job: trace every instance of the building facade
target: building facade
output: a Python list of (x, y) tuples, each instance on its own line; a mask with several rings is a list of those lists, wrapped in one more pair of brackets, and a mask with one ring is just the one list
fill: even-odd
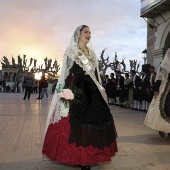
[(156, 71), (158, 67), (164, 56), (166, 51), (170, 48), (170, 0), (141, 0), (141, 17), (142, 17), (146, 20), (147, 24), (147, 60), (148, 64), (155, 66)]

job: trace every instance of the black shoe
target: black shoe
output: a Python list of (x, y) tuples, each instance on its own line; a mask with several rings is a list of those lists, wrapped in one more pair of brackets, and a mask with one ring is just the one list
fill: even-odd
[(26, 100), (24, 97), (23, 100)]
[(140, 110), (142, 111), (146, 113), (147, 113), (147, 110)]
[(81, 170), (91, 170), (90, 166), (89, 165), (87, 166), (81, 166)]
[(164, 135), (166, 134), (162, 131), (159, 131), (159, 135), (162, 137), (166, 136)]

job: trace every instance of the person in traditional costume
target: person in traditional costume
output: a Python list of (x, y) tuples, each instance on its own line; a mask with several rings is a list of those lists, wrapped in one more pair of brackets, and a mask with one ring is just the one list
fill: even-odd
[(121, 71), (116, 71), (116, 105), (118, 106), (122, 106), (122, 102), (121, 104), (120, 99), (121, 92), (123, 88), (124, 84), (124, 78), (121, 74)]
[(156, 77), (156, 81), (155, 88), (154, 97), (151, 103), (146, 116), (145, 118), (144, 125), (152, 129), (159, 131), (159, 134), (163, 137), (167, 132), (170, 138), (170, 49), (168, 49), (163, 60), (160, 65), (158, 69)]
[(114, 77), (114, 73), (112, 73), (111, 72), (110, 77), (107, 87), (108, 85), (108, 91), (109, 103), (110, 105), (114, 105), (115, 104), (115, 100), (116, 86), (116, 79)]
[(149, 104), (150, 104), (154, 96), (155, 82), (156, 74), (154, 70), (154, 66), (150, 66), (149, 70), (150, 74), (150, 78), (149, 91)]
[(142, 78), (141, 93), (142, 108), (141, 111), (147, 112), (149, 103), (148, 104), (149, 96), (149, 90), (150, 78), (147, 74), (147, 70), (145, 69), (143, 69), (142, 72), (143, 77)]
[(137, 75), (135, 70), (131, 70), (130, 73), (133, 79), (133, 93), (134, 105), (133, 110), (140, 111), (141, 97), (140, 99), (141, 93), (141, 82), (142, 82), (141, 78)]
[(109, 103), (109, 83), (110, 79), (108, 75), (105, 75), (104, 78), (103, 82), (102, 80), (102, 85), (105, 89), (108, 101)]
[(132, 99), (133, 83), (132, 78), (129, 77), (129, 73), (125, 73), (125, 77), (124, 84), (120, 97), (120, 101), (123, 105), (122, 107), (126, 108), (130, 108), (130, 104), (133, 103)]
[(91, 165), (99, 163), (111, 161), (111, 157), (113, 157), (117, 151), (117, 145), (116, 141), (117, 135), (114, 121), (107, 103), (107, 98), (105, 90), (102, 85), (100, 77), (97, 58), (90, 42), (91, 34), (89, 27), (85, 25), (82, 25), (77, 28), (73, 34), (71, 42), (64, 55), (61, 73), (58, 82), (51, 104), (48, 115), (46, 127), (46, 132), (42, 152), (46, 156), (51, 160), (54, 161), (70, 165), (74, 165), (81, 166), (81, 170), (90, 170)]

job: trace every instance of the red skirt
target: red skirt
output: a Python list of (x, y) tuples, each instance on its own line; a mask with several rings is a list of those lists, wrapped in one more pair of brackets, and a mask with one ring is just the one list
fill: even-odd
[(114, 140), (110, 147), (105, 147), (103, 150), (89, 146), (85, 148), (81, 146), (77, 147), (75, 143), (69, 144), (70, 128), (70, 126), (69, 117), (64, 117), (66, 118), (63, 118), (58, 122), (54, 124), (50, 124), (47, 131), (44, 142), (43, 146), (42, 153), (47, 156), (50, 160), (70, 165), (79, 165), (83, 166), (90, 165), (98, 163), (107, 162), (111, 161), (111, 157), (115, 155), (115, 152), (117, 152), (117, 145), (116, 140)]

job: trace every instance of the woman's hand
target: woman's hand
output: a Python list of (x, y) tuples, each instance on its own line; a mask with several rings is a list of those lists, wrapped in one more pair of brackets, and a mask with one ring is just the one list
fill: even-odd
[(159, 92), (154, 92), (154, 98), (156, 99), (159, 94)]

